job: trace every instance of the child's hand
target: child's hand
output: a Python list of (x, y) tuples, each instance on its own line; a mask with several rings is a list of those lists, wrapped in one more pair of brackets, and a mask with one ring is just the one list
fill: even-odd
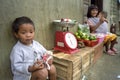
[(52, 57), (53, 53), (51, 51), (47, 51), (43, 56), (43, 60), (46, 65), (48, 70), (50, 70), (50, 65), (52, 65), (53, 61), (53, 55)]
[(53, 61), (53, 58), (52, 58), (48, 60), (48, 64), (51, 65), (52, 65)]
[(44, 65), (42, 60), (38, 60), (34, 63), (33, 67), (36, 69), (40, 69), (44, 68)]
[(43, 61), (39, 60), (38, 60), (32, 65), (34, 66), (29, 66), (28, 70), (29, 72), (33, 72), (40, 69), (43, 69), (44, 67)]
[(100, 19), (100, 23), (103, 23), (104, 22), (104, 18), (102, 16)]
[(103, 20), (108, 23), (108, 20), (107, 19)]
[(51, 66), (53, 62), (53, 58), (54, 57), (50, 56), (46, 59), (48, 60), (45, 62), (47, 66), (47, 69), (50, 70), (50, 66)]
[(103, 17), (100, 18), (100, 23), (102, 23), (107, 20)]

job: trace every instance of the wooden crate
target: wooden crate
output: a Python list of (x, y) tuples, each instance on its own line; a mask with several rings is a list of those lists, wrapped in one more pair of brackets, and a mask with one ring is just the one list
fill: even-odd
[(97, 45), (93, 47), (95, 52), (94, 55), (93, 63), (94, 63), (101, 57), (103, 53), (103, 47), (104, 49), (103, 45), (103, 41), (102, 43), (98, 43)]
[(56, 66), (57, 72), (57, 80), (81, 80), (81, 76), (85, 74), (88, 69), (89, 69), (91, 65), (95, 63), (97, 59), (101, 57), (103, 49), (103, 43), (100, 43), (93, 47), (87, 47), (80, 49), (80, 51), (74, 54), (66, 54), (62, 52), (54, 52), (54, 56), (53, 54), (54, 60), (54, 65)]
[(85, 47), (87, 48), (80, 49), (80, 51), (74, 54), (66, 54), (62, 52), (58, 52), (54, 53), (54, 63), (56, 67), (57, 71), (57, 75), (58, 79), (56, 80), (80, 80), (82, 75), (83, 74), (88, 70), (90, 65), (93, 61), (94, 55), (93, 57), (94, 53), (94, 49), (93, 49), (89, 47)]
[(56, 66), (57, 74), (57, 80), (80, 80), (81, 74), (81, 61), (80, 57), (68, 54), (64, 54), (63, 52), (57, 52), (59, 53), (54, 53), (54, 65)]
[(87, 47), (83, 48), (80, 50), (81, 51), (73, 55), (81, 57), (81, 59), (82, 65), (80, 66), (82, 66), (81, 69), (83, 75), (90, 67), (93, 62), (94, 56), (94, 49), (90, 47)]

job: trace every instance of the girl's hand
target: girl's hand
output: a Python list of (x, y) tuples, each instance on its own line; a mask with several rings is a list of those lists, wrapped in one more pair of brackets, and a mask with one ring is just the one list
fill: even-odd
[(87, 23), (89, 26), (93, 26), (94, 25), (91, 21), (87, 20)]

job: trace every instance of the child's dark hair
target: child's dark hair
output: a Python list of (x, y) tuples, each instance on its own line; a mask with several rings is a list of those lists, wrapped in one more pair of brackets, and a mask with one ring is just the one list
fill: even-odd
[[(88, 7), (87, 17), (89, 18), (92, 17), (91, 12), (93, 9), (99, 10), (97, 9), (99, 8), (95, 5), (92, 5)], [(96, 14), (96, 16), (97, 16), (97, 15)]]
[(33, 21), (29, 18), (24, 16), (20, 17), (19, 17), (14, 20), (12, 24), (12, 31), (16, 33), (18, 33), (19, 27), (20, 25), (25, 24), (29, 24), (33, 25), (34, 29), (35, 29)]
[(103, 14), (106, 19), (107, 17), (107, 12), (106, 11), (102, 11), (99, 13)]

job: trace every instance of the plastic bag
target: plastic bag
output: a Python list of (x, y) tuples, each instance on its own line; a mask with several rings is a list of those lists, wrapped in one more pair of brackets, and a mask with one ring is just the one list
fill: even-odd
[(84, 33), (90, 34), (90, 29), (88, 24), (82, 24), (84, 25), (80, 24), (78, 26), (78, 30), (79, 30)]

